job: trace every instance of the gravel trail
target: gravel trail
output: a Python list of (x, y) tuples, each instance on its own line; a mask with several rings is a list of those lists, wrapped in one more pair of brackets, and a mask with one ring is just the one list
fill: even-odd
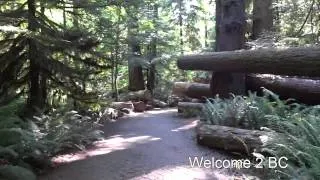
[(105, 140), (96, 142), (94, 147), (82, 152), (58, 157), (54, 160), (64, 162), (64, 164), (56, 168), (39, 178), (41, 180), (126, 180), (130, 179), (137, 180), (201, 180), (207, 179), (209, 180), (240, 179), (259, 179), (248, 174), (244, 170), (191, 167), (189, 157), (197, 157), (207, 159), (233, 159), (220, 151), (212, 150), (197, 145), (195, 140), (194, 129), (196, 123), (196, 119), (183, 119), (178, 117), (175, 109), (166, 109), (164, 110), (155, 110), (140, 114), (134, 113), (128, 117), (122, 118), (114, 122), (108, 122), (102, 129), (105, 133)]

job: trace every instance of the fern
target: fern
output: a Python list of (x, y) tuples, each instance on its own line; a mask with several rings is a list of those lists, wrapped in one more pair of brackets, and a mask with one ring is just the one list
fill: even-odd
[(279, 99), (278, 95), (264, 88), (262, 98), (253, 93), (249, 92), (248, 97), (237, 96), (233, 96), (233, 98), (222, 100), (218, 98), (211, 99), (207, 99), (206, 103), (203, 109), (201, 120), (207, 123), (212, 124), (237, 127), (247, 129), (265, 129), (283, 134), (285, 136), (280, 136), (271, 140), (257, 153), (261, 153), (266, 156), (281, 157), (287, 157), (289, 166), (285, 169), (276, 169), (270, 172), (273, 176), (288, 179), (320, 179), (320, 119), (320, 106), (307, 106), (295, 103), (289, 104), (291, 100), (283, 101)]

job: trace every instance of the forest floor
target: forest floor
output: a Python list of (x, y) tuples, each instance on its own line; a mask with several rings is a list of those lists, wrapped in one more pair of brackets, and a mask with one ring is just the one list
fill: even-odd
[(95, 143), (93, 147), (81, 152), (61, 156), (54, 159), (57, 163), (62, 163), (52, 170), (38, 179), (43, 180), (127, 180), (125, 179), (148, 180), (170, 180), (179, 179), (184, 180), (199, 179), (208, 179), (212, 180), (217, 179), (221, 180), (228, 179), (260, 179), (254, 175), (261, 174), (252, 169), (224, 169), (197, 167), (191, 167), (189, 157), (197, 157), (211, 160), (213, 158), (222, 160), (227, 159), (229, 160), (234, 158), (219, 151), (210, 149), (197, 145), (195, 138), (194, 129), (197, 119), (185, 119), (178, 117), (176, 109), (166, 109), (164, 110), (155, 110), (144, 113), (133, 113), (129, 116), (113, 122), (107, 122), (102, 129), (105, 133), (105, 139)]

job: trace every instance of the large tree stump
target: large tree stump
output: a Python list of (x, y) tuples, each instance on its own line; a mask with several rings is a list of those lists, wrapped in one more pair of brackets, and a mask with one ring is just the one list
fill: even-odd
[(200, 122), (196, 129), (197, 140), (198, 144), (206, 146), (211, 148), (215, 148), (225, 150), (229, 152), (235, 152), (249, 155), (251, 153), (256, 149), (258, 150), (261, 149), (262, 145), (268, 141), (272, 138), (276, 137), (275, 133), (271, 132), (255, 130), (249, 130), (230, 127), (225, 126), (211, 125), (205, 124)]

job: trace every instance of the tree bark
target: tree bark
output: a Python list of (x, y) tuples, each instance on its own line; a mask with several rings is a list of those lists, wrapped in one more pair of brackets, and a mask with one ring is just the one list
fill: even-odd
[(235, 72), (240, 73), (249, 73), (270, 74), (295, 76), (307, 76), (320, 77), (320, 48), (302, 48), (274, 49), (248, 50), (236, 51), (209, 53), (197, 55), (183, 56), (178, 61), (178, 67), (185, 70), (204, 70), (220, 72), (231, 73)]
[[(144, 79), (142, 66), (137, 62), (136, 62), (134, 57), (137, 56), (141, 56), (141, 48), (138, 40), (136, 37), (138, 30), (138, 20), (136, 17), (132, 17), (130, 22), (128, 35), (129, 39), (129, 45), (131, 49), (131, 55), (129, 58), (128, 68), (129, 70), (129, 84), (128, 89), (131, 91), (135, 91), (144, 90), (145, 88), (145, 84)], [(131, 16), (135, 16), (132, 13)]]
[(211, 125), (205, 124), (200, 122), (196, 128), (196, 132), (197, 140), (198, 144), (206, 146), (212, 148), (221, 149), (230, 152), (235, 152), (250, 155), (256, 148), (257, 150), (261, 149), (264, 142), (261, 140), (269, 140), (274, 137), (276, 137), (275, 133), (265, 131), (253, 130), (249, 130), (230, 127), (225, 126)]
[[(41, 111), (44, 109), (46, 100), (46, 82), (45, 77), (41, 76), (41, 68), (38, 62), (37, 49), (36, 43), (31, 37), (28, 41), (29, 45), (29, 50), (28, 54), (30, 63), (29, 71), (30, 83), (29, 92), (28, 103), (27, 103), (28, 114), (32, 115), (36, 113), (40, 110)], [(36, 26), (36, 19), (35, 12), (36, 14), (35, 0), (28, 0), (27, 5), (28, 3), (28, 30), (32, 32), (34, 32), (37, 30)]]
[[(155, 87), (156, 73), (156, 66), (153, 62), (152, 64), (152, 59), (157, 57), (157, 36), (153, 37), (151, 42), (150, 45), (150, 67), (148, 70), (147, 84), (147, 88), (153, 95), (153, 91)], [(154, 5), (153, 6), (153, 23), (156, 24), (158, 19), (158, 5), (156, 4)], [(157, 35), (157, 30), (155, 30), (155, 35)]]
[(263, 32), (264, 31), (271, 31), (273, 26), (273, 15), (272, 4), (272, 0), (254, 0), (253, 3), (253, 22), (252, 39), (257, 39)]
[(186, 96), (192, 98), (202, 99), (208, 97), (212, 97), (212, 93), (210, 89), (210, 85), (208, 84), (197, 83), (179, 82), (175, 82), (173, 86), (173, 94), (177, 95), (178, 96)]
[[(308, 79), (305, 77), (293, 77), (281, 76), (265, 74), (250, 74), (246, 76), (246, 91), (258, 92), (259, 95), (262, 95), (262, 87), (272, 91), (280, 96), (281, 99), (285, 100), (290, 99), (294, 99), (299, 102), (304, 104), (313, 105), (320, 104), (320, 79)], [(188, 96), (187, 97), (200, 99), (206, 97), (213, 97), (211, 93), (210, 86), (209, 84), (194, 83), (182, 82), (175, 82), (173, 86), (173, 94), (182, 97)]]
[[(244, 0), (228, 0), (230, 1), (217, 0), (216, 3), (216, 51), (229, 51), (241, 49), (244, 47), (245, 35), (245, 27), (246, 23), (245, 16), (245, 4)], [(222, 72), (214, 72), (212, 75), (211, 85), (211, 89), (213, 94), (218, 94), (222, 97), (229, 97), (229, 93), (231, 92), (234, 94), (245, 94), (245, 74), (239, 74), (235, 73), (231, 74)]]
[(183, 32), (183, 14), (182, 14), (184, 10), (184, 4), (183, 0), (179, 0), (179, 25), (180, 41), (180, 52), (182, 56), (184, 53), (184, 47)]
[(251, 91), (256, 91), (261, 93), (261, 87), (263, 87), (274, 92), (279, 95), (280, 98), (285, 100), (291, 98), (297, 100), (298, 102), (310, 105), (315, 105), (320, 104), (320, 79), (317, 80), (313, 79), (298, 78), (292, 77), (286, 77), (270, 75), (262, 75), (250, 74), (247, 77), (246, 85), (247, 83), (247, 89)]

